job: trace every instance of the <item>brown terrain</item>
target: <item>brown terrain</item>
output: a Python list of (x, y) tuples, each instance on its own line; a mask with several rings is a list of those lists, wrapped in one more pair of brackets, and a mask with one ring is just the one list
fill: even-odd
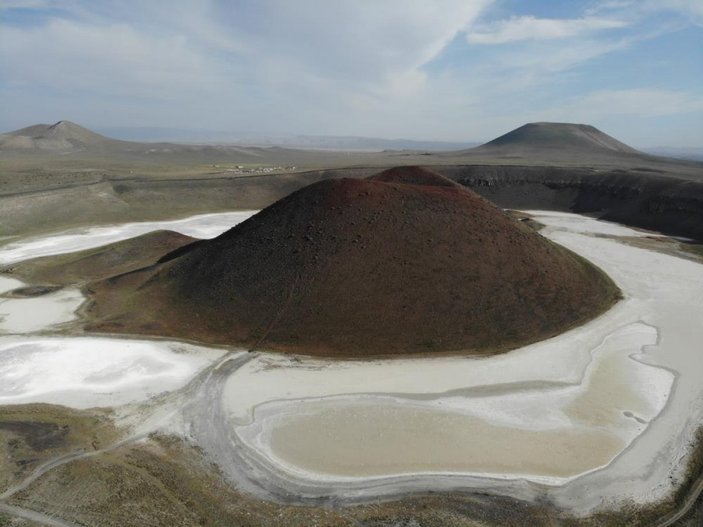
[(309, 151), (275, 147), (128, 142), (102, 136), (67, 120), (50, 125), (36, 125), (0, 135), (0, 237), (32, 234), (102, 223), (171, 219), (199, 213), (263, 208), (294, 191), (322, 179), (363, 178), (391, 166), (426, 165), (505, 208), (562, 210), (589, 214), (630, 225), (703, 240), (703, 166), (702, 162), (654, 156), (635, 150), (590, 125), (570, 123), (529, 123), (477, 148), (450, 151), (392, 150), (365, 152)]
[[(37, 259), (13, 265), (15, 274), (34, 284), (92, 283), (94, 327), (121, 332), (181, 335), (224, 342), (228, 331), (250, 331), (248, 346), (332, 353), (319, 345), (306, 348), (300, 340), (285, 349), (279, 340), (300, 326), (302, 317), (323, 314), (321, 325), (342, 316), (341, 331), (353, 335), (358, 316), (400, 339), (403, 325), (418, 333), (479, 326), (479, 301), (496, 306), (500, 298), (468, 296), (481, 271), (498, 284), (491, 292), (507, 302), (525, 293), (525, 305), (546, 316), (550, 306), (584, 293), (583, 313), (563, 311), (552, 329), (542, 326), (544, 336), (591, 317), (618, 295), (609, 281), (574, 255), (526, 232), (529, 221), (509, 221), (500, 214), (488, 215), (490, 206), (475, 196), (461, 200), (452, 186), (428, 172), (414, 170), (388, 172), (372, 181), (326, 181), (300, 191), (214, 241), (179, 249), (194, 241), (176, 233), (161, 232), (78, 253)], [(619, 145), (590, 126), (535, 122), (476, 149), (453, 152), (312, 153), (285, 149), (136, 143), (108, 140), (65, 121), (0, 135), (0, 243), (12, 237), (102, 223), (174, 218), (196, 213), (261, 208), (308, 184), (323, 180), (366, 177), (387, 166), (424, 164), (504, 207), (574, 211), (703, 240), (703, 163), (648, 156)], [(294, 506), (262, 501), (232, 489), (198, 447), (179, 438), (158, 436), (121, 445), (108, 413), (40, 404), (0, 408), (0, 493), (23, 481), (48, 461), (79, 454), (46, 470), (28, 486), (0, 500), (0, 525), (267, 525), (396, 527), (413, 525), (477, 527), (519, 525), (583, 527), (675, 525), (690, 527), (703, 525), (703, 496), (700, 492), (703, 442), (699, 433), (685, 477), (666, 501), (641, 506), (635, 503), (603, 509), (590, 517), (574, 517), (539, 497), (535, 504), (481, 492), (436, 493), (356, 506)], [(417, 313), (399, 311), (415, 289), (401, 290), (377, 303), (401, 278), (430, 296), (423, 304), (425, 321), (412, 328)], [(467, 309), (475, 318), (458, 320), (457, 310), (432, 315), (430, 302), (447, 290), (472, 300)], [(298, 169), (275, 174), (234, 176), (225, 168), (252, 162), (252, 166), (297, 165)], [(463, 201), (474, 204), (477, 210), (445, 218)], [(44, 518), (26, 517), (5, 505), (45, 513)], [(161, 313), (181, 317), (167, 327), (157, 325)], [(438, 269), (456, 272), (459, 259), (464, 264), (455, 277), (442, 281)], [(538, 326), (539, 315), (514, 310), (516, 314)], [(330, 302), (314, 304), (315, 296), (331, 290)], [(531, 245), (540, 249), (524, 263), (520, 261)], [(499, 251), (512, 238), (520, 250)], [(531, 269), (538, 283), (533, 287), (525, 279)], [(215, 327), (200, 322), (214, 313)], [(629, 242), (664, 245), (660, 239)], [(271, 280), (270, 294), (256, 296)], [(484, 257), (496, 265), (478, 267)], [(700, 256), (699, 244), (686, 247)], [(422, 210), (407, 211), (418, 200)], [(171, 259), (154, 265), (168, 251)], [(359, 353), (340, 348), (334, 354)], [(398, 259), (389, 255), (404, 246)], [(278, 238), (294, 231), (294, 238)]]
[(121, 274), (153, 264), (162, 256), (180, 247), (197, 241), (197, 239), (172, 231), (160, 230), (155, 231), (107, 245), (80, 251), (26, 260), (2, 269), (2, 272), (10, 274), (34, 284), (55, 285), (78, 285)]
[(459, 351), (486, 354), (505, 350), (557, 334), (602, 312), (618, 298), (617, 289), (603, 273), (572, 253), (552, 243), (473, 192), (427, 169), (408, 167), (387, 170), (369, 178), (320, 181), (295, 192), (215, 239), (185, 246), (162, 258), (158, 264), (89, 285), (92, 302), (86, 312), (91, 330), (181, 337), (207, 342), (322, 355), (361, 356), (408, 353)]

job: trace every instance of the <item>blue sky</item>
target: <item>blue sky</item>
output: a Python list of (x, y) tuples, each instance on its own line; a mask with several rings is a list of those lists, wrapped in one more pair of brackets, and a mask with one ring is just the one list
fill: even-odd
[(703, 0), (231, 0), (0, 0), (0, 130), (6, 131), (31, 124), (68, 119), (90, 127), (166, 127), (271, 134), (354, 135), (431, 140), (474, 141), (490, 139), (529, 121), (557, 121), (590, 123), (634, 146), (703, 147)]

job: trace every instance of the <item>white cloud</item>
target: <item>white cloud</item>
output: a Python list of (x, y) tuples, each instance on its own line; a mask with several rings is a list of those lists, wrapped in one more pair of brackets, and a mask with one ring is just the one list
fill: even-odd
[[(457, 33), (474, 21), (484, 7), (495, 0), (446, 0), (442, 10), (425, 1), (391, 0), (338, 0), (334, 2), (273, 0), (250, 3), (173, 1), (144, 3), (127, 0), (116, 4), (109, 2), (91, 3), (71, 2), (71, 18), (49, 18), (44, 26), (7, 26), (0, 34), (0, 62), (8, 77), (14, 80), (54, 86), (81, 86), (84, 90), (109, 88), (108, 92), (142, 86), (172, 92), (186, 86), (205, 86), (209, 81), (244, 80), (278, 86), (309, 84), (329, 87), (329, 82), (339, 83), (338, 89), (363, 90), (372, 95), (412, 90), (423, 82), (422, 66), (435, 58)], [(231, 79), (233, 67), (239, 79)]]
[(620, 28), (627, 26), (626, 22), (619, 20), (596, 17), (588, 17), (572, 19), (555, 19), (537, 18), (530, 16), (521, 16), (498, 21), (475, 29), (467, 34), (467, 39), (470, 43), (483, 44), (502, 44), (512, 42), (530, 40), (549, 40), (588, 35), (604, 30)]
[(49, 6), (49, 2), (46, 0), (3, 0), (0, 4), (0, 10), (21, 9), (33, 9), (44, 8)]
[[(36, 6), (35, 14), (12, 23), (12, 10), (3, 11), (0, 34), (0, 96), (3, 100), (3, 129), (64, 118), (104, 126), (164, 126), (273, 133), (346, 134), (461, 140), (487, 139), (527, 120), (579, 120), (591, 123), (588, 111), (633, 116), (651, 106), (668, 113), (698, 103), (676, 91), (677, 76), (667, 85), (666, 68), (654, 78), (653, 85), (670, 90), (600, 91), (572, 100), (588, 60), (589, 87), (613, 75), (609, 69), (603, 77), (596, 58), (628, 48), (628, 57), (637, 60), (636, 45), (641, 39), (654, 38), (660, 12), (635, 8), (651, 0), (609, 2), (608, 10), (575, 12), (569, 19), (514, 17), (476, 28), (477, 21), (496, 0), (442, 0), (441, 6), (426, 0), (149, 0), (0, 0), (3, 6)], [(506, 46), (468, 45), (465, 38), (474, 43), (514, 43)]]
[(558, 107), (552, 109), (548, 112), (554, 116), (567, 116), (573, 120), (591, 120), (604, 117), (617, 116), (655, 117), (694, 113), (703, 111), (703, 96), (683, 91), (642, 88), (618, 90), (602, 90), (594, 91), (573, 99)]
[(664, 10), (677, 11), (686, 16), (694, 23), (700, 26), (703, 26), (703, 0), (645, 0), (646, 7), (653, 9), (659, 9)]
[(492, 0), (444, 0), (441, 10), (435, 3), (419, 0), (336, 0), (332, 2), (309, 0), (271, 0), (257, 4), (257, 9), (243, 12), (233, 7), (220, 9), (223, 21), (229, 25), (232, 32), (249, 43), (252, 57), (259, 61), (270, 62), (279, 67), (284, 63), (296, 72), (327, 79), (335, 79), (363, 85), (389, 82), (391, 87), (395, 78), (409, 76), (438, 55), (457, 33), (472, 23)]
[(533, 47), (511, 53), (504, 59), (504, 67), (522, 76), (526, 72), (530, 72), (538, 77), (571, 69), (583, 63), (623, 48), (629, 44), (628, 40), (606, 41), (586, 40), (572, 43), (568, 46), (545, 46)]
[(186, 38), (178, 35), (154, 36), (138, 31), (125, 24), (97, 26), (61, 19), (52, 21), (45, 26), (25, 29), (9, 27), (0, 32), (0, 65), (8, 82), (14, 85), (49, 86), (54, 89), (75, 89), (106, 94), (137, 95), (143, 97), (169, 98), (169, 94), (189, 90), (203, 90), (210, 83), (218, 79), (210, 60), (190, 48)]
[[(349, 123), (359, 121), (368, 111), (391, 106), (401, 113), (422, 95), (427, 78), (422, 66), (433, 60), (456, 35), (474, 21), (491, 0), (446, 0), (443, 10), (423, 0), (339, 0), (333, 2), (274, 0), (238, 3), (210, 0), (195, 2), (180, 0), (142, 2), (135, 0), (88, 2), (66, 0), (59, 14), (54, 10), (32, 25), (6, 25), (0, 32), (0, 65), (6, 85), (5, 94), (29, 102), (35, 89), (46, 93), (33, 107), (37, 109), (63, 105), (66, 116), (90, 114), (87, 108), (68, 110), (75, 102), (74, 96), (97, 109), (92, 114), (112, 120), (140, 115), (143, 124), (189, 122), (186, 126), (234, 128), (254, 126), (320, 134), (334, 128), (340, 134)], [(183, 105), (167, 110), (168, 101), (180, 101)]]
[(599, 13), (617, 13), (631, 17), (640, 16), (650, 16), (655, 13), (660, 12), (671, 12), (680, 14), (689, 19), (690, 22), (699, 26), (703, 26), (703, 1), (699, 0), (604, 0), (591, 5), (587, 11), (589, 14), (596, 15)]

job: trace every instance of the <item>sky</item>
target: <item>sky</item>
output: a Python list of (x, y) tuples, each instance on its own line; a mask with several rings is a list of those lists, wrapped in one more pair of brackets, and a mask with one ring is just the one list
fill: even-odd
[(488, 140), (528, 122), (546, 121), (589, 123), (635, 147), (703, 147), (703, 0), (99, 0), (0, 0), (0, 131), (66, 119), (88, 127), (158, 127), (263, 134), (344, 135), (467, 142)]

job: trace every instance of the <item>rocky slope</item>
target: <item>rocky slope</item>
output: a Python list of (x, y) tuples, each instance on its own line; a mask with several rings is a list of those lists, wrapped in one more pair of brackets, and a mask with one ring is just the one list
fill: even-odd
[(395, 168), (364, 180), (348, 179), (322, 181), (299, 190), (215, 239), (187, 246), (163, 258), (158, 265), (90, 285), (94, 300), (88, 312), (93, 321), (92, 330), (178, 336), (210, 342), (312, 354), (355, 356), (451, 351), (495, 353), (555, 334), (598, 314), (613, 303), (618, 293), (608, 278), (590, 264), (540, 236), (476, 194), (425, 168)]

